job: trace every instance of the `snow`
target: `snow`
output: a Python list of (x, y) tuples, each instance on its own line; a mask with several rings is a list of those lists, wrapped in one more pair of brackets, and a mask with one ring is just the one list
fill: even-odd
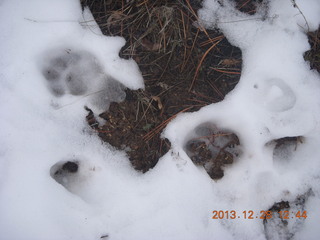
[[(0, 2), (0, 52), (2, 57), (0, 61), (1, 136), (0, 141), (0, 219), (1, 239), (97, 239), (108, 234), (109, 239), (267, 239), (285, 239), (293, 234), (293, 239), (318, 239), (320, 234), (319, 223), (320, 189), (319, 132), (320, 106), (319, 89), (319, 73), (310, 70), (309, 65), (303, 59), (303, 53), (309, 49), (306, 30), (316, 30), (320, 22), (320, 4), (318, 0), (296, 1), (308, 22), (308, 26), (297, 8), (293, 7), (291, 1), (281, 0), (269, 0), (269, 6), (261, 7), (254, 17), (235, 11), (233, 3), (223, 0), (223, 7), (216, 0), (205, 0), (200, 15), (200, 23), (208, 28), (218, 27), (232, 44), (241, 48), (243, 55), (243, 69), (239, 84), (222, 102), (204, 107), (198, 112), (181, 114), (168, 125), (163, 134), (172, 143), (172, 148), (159, 162), (156, 167), (144, 175), (133, 170), (125, 154), (100, 141), (90, 130), (85, 121), (86, 112), (83, 106), (90, 106), (97, 114), (112, 101), (120, 101), (124, 98), (123, 86), (133, 89), (144, 88), (143, 80), (136, 62), (119, 58), (119, 51), (125, 43), (124, 38), (103, 36), (87, 8), (83, 13), (78, 0), (33, 0), (27, 1), (5, 0)], [(197, 132), (202, 124), (211, 124), (236, 133), (240, 141), (242, 154), (236, 162), (225, 168), (225, 176), (216, 182), (208, 176), (204, 168), (195, 166), (185, 152), (185, 145)], [(268, 209), (276, 202), (284, 201), (294, 202), (300, 194), (305, 196), (305, 204), (295, 204), (294, 211), (307, 210), (308, 219), (290, 219), (288, 227), (277, 231), (278, 222), (271, 222), (265, 229), (261, 219), (211, 219), (213, 210), (236, 210), (238, 214), (252, 209), (255, 213)], [(271, 140), (303, 135), (303, 143), (281, 150), (275, 150)], [(75, 174), (68, 173), (54, 174), (68, 161), (79, 162), (79, 171)]]

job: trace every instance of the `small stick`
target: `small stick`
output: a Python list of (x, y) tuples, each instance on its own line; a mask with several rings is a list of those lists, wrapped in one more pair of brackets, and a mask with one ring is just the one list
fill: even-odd
[(164, 121), (154, 129), (143, 136), (143, 138), (145, 141), (149, 141), (150, 140), (158, 133), (172, 120), (180, 113), (187, 111), (193, 107), (189, 107), (187, 108), (186, 108), (177, 113), (166, 120)]
[(234, 72), (223, 70), (217, 68), (209, 67), (212, 69), (218, 72), (229, 74), (233, 74), (238, 75), (242, 73), (238, 72)]
[(297, 5), (295, 0), (291, 0), (291, 1), (293, 5), (293, 7), (297, 8), (300, 13), (303, 17), (306, 23), (308, 30), (309, 33), (310, 29), (309, 25), (305, 16), (300, 9), (298, 5)]
[(190, 86), (189, 91), (191, 91), (194, 85), (195, 81), (197, 77), (201, 66), (205, 58), (211, 50), (219, 44), (222, 40), (222, 39), (218, 41), (214, 44), (205, 52), (200, 61), (197, 67), (194, 77)]

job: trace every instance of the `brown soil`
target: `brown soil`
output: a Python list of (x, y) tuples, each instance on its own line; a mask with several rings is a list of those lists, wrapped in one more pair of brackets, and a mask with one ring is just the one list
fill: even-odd
[(310, 64), (311, 69), (315, 69), (316, 70), (320, 73), (320, 26), (317, 31), (308, 33), (308, 37), (311, 48), (310, 50), (306, 52), (304, 56), (305, 60), (309, 62)]

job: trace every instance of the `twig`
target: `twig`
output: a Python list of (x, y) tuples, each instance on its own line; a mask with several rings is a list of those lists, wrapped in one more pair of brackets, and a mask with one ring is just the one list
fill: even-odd
[(228, 74), (233, 74), (238, 75), (242, 73), (238, 72), (233, 72), (220, 69), (211, 67), (209, 67), (215, 71)]
[(143, 136), (144, 141), (148, 141), (150, 140), (158, 133), (172, 120), (180, 113), (185, 112), (191, 109), (193, 107), (189, 107), (187, 108), (186, 108), (182, 110), (170, 117), (166, 120), (164, 121), (154, 129)]
[(300, 9), (298, 5), (297, 5), (295, 0), (291, 0), (292, 3), (294, 8), (297, 8), (300, 13), (303, 17), (306, 23), (308, 30), (309, 33), (310, 29), (310, 28), (307, 20), (305, 16)]
[(215, 47), (221, 42), (224, 37), (222, 39), (218, 41), (214, 44), (205, 52), (200, 61), (197, 67), (194, 77), (190, 86), (189, 91), (191, 91), (194, 85), (194, 84), (199, 72), (199, 70), (205, 58), (211, 50)]

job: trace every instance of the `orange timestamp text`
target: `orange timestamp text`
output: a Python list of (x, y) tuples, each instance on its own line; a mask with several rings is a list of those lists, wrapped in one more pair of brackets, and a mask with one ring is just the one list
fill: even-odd
[(212, 211), (212, 219), (270, 219), (274, 217), (277, 217), (283, 219), (298, 218), (302, 218), (306, 219), (307, 217), (307, 211), (298, 211), (294, 212), (290, 211), (276, 211), (278, 212), (272, 211), (267, 211), (263, 210), (259, 212), (256, 212), (252, 210), (247, 210), (240, 212), (238, 212), (234, 210), (225, 210), (227, 211), (219, 210), (216, 210)]

